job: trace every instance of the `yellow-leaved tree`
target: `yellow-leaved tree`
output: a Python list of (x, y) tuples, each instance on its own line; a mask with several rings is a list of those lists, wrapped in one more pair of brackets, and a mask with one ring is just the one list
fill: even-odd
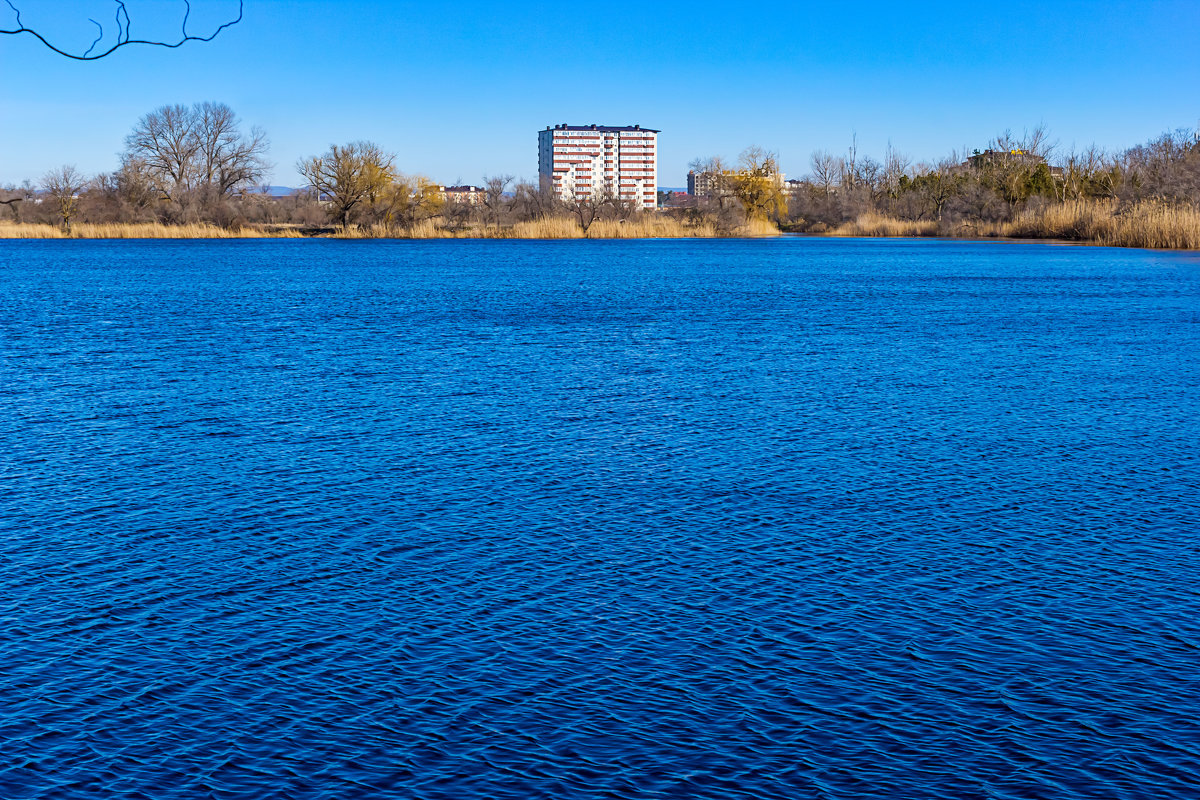
[(749, 147), (739, 156), (739, 169), (726, 174), (731, 194), (742, 203), (747, 220), (758, 219), (763, 220), (782, 217), (788, 210), (776, 154), (759, 147)]

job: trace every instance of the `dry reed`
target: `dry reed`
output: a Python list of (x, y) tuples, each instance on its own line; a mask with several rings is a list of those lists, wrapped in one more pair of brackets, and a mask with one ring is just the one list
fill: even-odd
[(902, 220), (885, 216), (872, 212), (860, 215), (857, 219), (842, 225), (830, 232), (833, 236), (856, 237), (929, 237), (938, 235), (938, 225), (936, 221), (928, 220)]
[(749, 220), (735, 229), (732, 235), (736, 237), (767, 237), (780, 235), (780, 230), (774, 223), (767, 219), (755, 217)]
[(1100, 245), (1156, 249), (1200, 249), (1200, 208), (1143, 201), (1123, 208), (1113, 201), (1073, 201), (1021, 213), (1011, 222), (997, 224), (988, 232), (993, 235), (1015, 238), (1047, 238), (1096, 243)]
[[(407, 227), (379, 225), (340, 228), (326, 236), (343, 239), (371, 239), (384, 238), (417, 239), (469, 238), (510, 239), (569, 239), (712, 238), (723, 235), (750, 237), (779, 235), (778, 229), (769, 221), (754, 219), (724, 235), (710, 222), (691, 223), (667, 216), (643, 215), (627, 220), (596, 220), (585, 233), (578, 221), (569, 217), (553, 217), (520, 222), (508, 227), (471, 225), (460, 228), (447, 228), (438, 220), (424, 220)], [(223, 239), (246, 238), (299, 238), (304, 235), (294, 227), (247, 227), (228, 229), (206, 224), (168, 225), (152, 223), (75, 224), (69, 236), (58, 226), (39, 223), (0, 222), (0, 239)]]
[(1114, 201), (1070, 201), (1022, 211), (1012, 221), (988, 223), (964, 223), (940, 228), (936, 222), (900, 220), (873, 213), (864, 214), (856, 220), (841, 225), (830, 233), (836, 236), (873, 236), (894, 237), (927, 236), (982, 237), (1068, 240), (1110, 246), (1162, 249), (1200, 249), (1200, 209), (1193, 206), (1180, 206), (1147, 202), (1121, 207)]
[[(711, 238), (720, 235), (714, 225), (708, 222), (690, 224), (671, 217), (644, 216), (626, 220), (596, 220), (585, 232), (576, 219), (568, 217), (552, 217), (518, 222), (508, 227), (471, 225), (454, 229), (444, 227), (436, 220), (425, 220), (406, 227), (384, 226), (354, 227), (331, 234), (334, 238), (357, 239), (380, 238), (415, 239), (467, 238), (507, 239), (564, 239)], [(756, 221), (737, 230), (733, 235), (744, 236), (778, 235), (778, 229), (768, 222)]]
[(0, 224), (0, 239), (235, 239), (258, 238), (299, 238), (302, 234), (294, 228), (274, 228), (270, 229), (246, 227), (229, 229), (207, 224), (165, 225), (158, 223), (114, 223), (102, 224), (80, 223), (73, 225), (69, 235), (59, 226), (40, 223), (18, 223), (3, 220)]

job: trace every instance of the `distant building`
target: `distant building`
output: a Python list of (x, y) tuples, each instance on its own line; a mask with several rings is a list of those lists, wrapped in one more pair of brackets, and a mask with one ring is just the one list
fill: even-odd
[(461, 185), (457, 186), (442, 187), (442, 191), (448, 203), (468, 205), (483, 205), (486, 199), (486, 192), (484, 188), (471, 185)]
[(687, 192), (669, 189), (660, 189), (658, 193), (659, 208), (685, 208), (694, 205), (694, 198)]
[(642, 208), (653, 209), (657, 206), (657, 136), (661, 131), (643, 128), (639, 125), (621, 127), (596, 125), (576, 126), (562, 124), (539, 131), (539, 175), (564, 201), (598, 199), (606, 195), (634, 203)]
[(1013, 164), (1034, 166), (1047, 163), (1044, 157), (1018, 149), (1014, 149), (1006, 151), (989, 149), (983, 152), (977, 152), (967, 158), (962, 166), (968, 166), (978, 169), (991, 164)]
[(806, 186), (806, 181), (801, 179), (786, 179), (783, 184), (784, 193), (790, 197), (798, 195)]
[[(725, 185), (725, 179), (747, 175), (746, 170), (725, 170), (718, 173), (706, 171), (702, 172), (689, 171), (687, 178), (687, 193), (695, 197), (710, 197)], [(785, 173), (776, 173), (767, 177), (786, 191)]]
[(1000, 165), (1005, 166), (1024, 166), (1035, 167), (1046, 164), (1052, 178), (1061, 179), (1064, 173), (1061, 167), (1048, 166), (1045, 157), (1019, 149), (1013, 149), (1006, 151), (989, 149), (982, 152), (977, 152), (970, 156), (960, 165), (964, 168), (982, 169), (988, 166)]

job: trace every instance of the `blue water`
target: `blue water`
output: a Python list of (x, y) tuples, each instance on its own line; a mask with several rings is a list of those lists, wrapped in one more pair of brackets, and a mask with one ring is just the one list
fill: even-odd
[(0, 798), (100, 798), (1196, 798), (1200, 781), (1200, 256), (1030, 244), (792, 239), (700, 242), (0, 242)]

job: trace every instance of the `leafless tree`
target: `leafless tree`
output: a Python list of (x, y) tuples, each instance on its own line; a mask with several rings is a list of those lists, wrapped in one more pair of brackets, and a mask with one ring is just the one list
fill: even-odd
[(139, 162), (150, 182), (165, 200), (183, 204), (194, 192), (202, 204), (209, 207), (231, 196), (239, 189), (260, 182), (269, 167), (265, 157), (269, 145), (265, 133), (257, 127), (243, 133), (236, 115), (226, 104), (206, 102), (191, 106), (177, 105), (164, 106), (142, 117), (127, 138), (123, 163)]
[(10, 185), (0, 192), (0, 205), (6, 206), (11, 210), (14, 221), (19, 221), (20, 217), (19, 208), (18, 204), (24, 201), (24, 197), (16, 193), (16, 188)]
[(244, 14), (244, 0), (239, 0), (237, 17), (220, 25), (209, 35), (192, 35), (188, 30), (192, 9), (190, 0), (184, 0), (185, 11), (180, 30), (182, 35), (176, 40), (166, 41), (150, 39), (133, 38), (131, 34), (131, 22), (125, 0), (115, 0), (115, 36), (110, 35), (104, 25), (94, 19), (88, 18), (98, 32), (87, 51), (75, 53), (52, 44), (44, 32), (28, 26), (23, 20), (19, 0), (3, 0), (13, 13), (15, 27), (0, 28), (0, 34), (16, 35), (30, 34), (52, 51), (67, 58), (80, 61), (91, 61), (101, 59), (128, 45), (145, 45), (169, 48), (177, 48), (189, 42), (210, 42), (226, 29), (241, 22)]
[(348, 227), (355, 208), (373, 193), (380, 193), (395, 180), (394, 156), (372, 142), (358, 141), (343, 146), (333, 145), (323, 154), (300, 161), (297, 166), (298, 171), (307, 179), (319, 198), (327, 198), (332, 205), (335, 217), (343, 227)]
[(540, 176), (537, 184), (522, 180), (514, 186), (513, 206), (519, 215), (527, 219), (542, 219), (563, 213), (563, 205), (553, 186), (552, 180), (545, 176)]
[(171, 105), (162, 107), (144, 116), (127, 137), (123, 161), (137, 161), (144, 165), (146, 174), (154, 187), (166, 201), (178, 200), (193, 188), (196, 179), (195, 170), (196, 154), (199, 148), (199, 138), (196, 133), (196, 119), (187, 106)]
[(853, 189), (855, 185), (858, 174), (858, 162), (857, 135), (856, 132), (852, 134), (852, 139), (845, 158), (842, 164), (841, 185)]
[(1164, 134), (1148, 143), (1126, 150), (1122, 158), (1129, 199), (1158, 198), (1174, 201), (1200, 202), (1200, 140), (1195, 132), (1183, 129)]
[(483, 180), (484, 186), (483, 204), (487, 211), (488, 222), (492, 224), (499, 224), (500, 219), (508, 204), (507, 192), (509, 184), (514, 180), (514, 176), (506, 174), (491, 177), (485, 176)]
[(883, 188), (892, 197), (898, 196), (902, 178), (906, 176), (911, 165), (909, 157), (897, 151), (889, 140), (886, 151), (882, 171)]
[(689, 169), (694, 175), (697, 195), (702, 199), (701, 205), (714, 206), (719, 214), (723, 214), (726, 210), (737, 206), (731, 180), (733, 172), (719, 155), (706, 158), (698, 158), (689, 163)]
[(940, 161), (930, 170), (918, 178), (918, 190), (925, 198), (929, 217), (938, 221), (942, 219), (945, 208), (952, 198), (962, 190), (964, 182), (957, 157), (953, 155)]
[(64, 230), (68, 235), (71, 231), (71, 220), (75, 216), (78, 206), (79, 196), (89, 181), (73, 166), (63, 166), (49, 171), (42, 179), (41, 187), (54, 203), (57, 214), (62, 220)]
[(195, 132), (198, 144), (196, 155), (199, 184), (209, 196), (209, 201), (227, 197), (237, 189), (251, 185), (261, 180), (269, 167), (264, 157), (269, 144), (262, 128), (252, 127), (248, 134), (243, 134), (237, 117), (229, 106), (220, 103), (204, 102), (192, 108), (196, 119)]
[(1017, 136), (1010, 130), (1005, 131), (994, 139), (990, 144), (990, 148), (1000, 156), (1016, 151), (1045, 159), (1051, 158), (1058, 146), (1057, 141), (1052, 140), (1047, 125), (1040, 123), (1031, 130), (1025, 129), (1021, 136)]
[(812, 153), (810, 160), (810, 166), (813, 184), (821, 188), (827, 196), (839, 180), (843, 167), (840, 159), (836, 158), (827, 150), (819, 150)]
[(567, 209), (575, 216), (586, 235), (592, 224), (601, 217), (605, 209), (612, 207), (618, 200), (614, 193), (606, 186), (594, 186), (588, 194), (574, 193), (566, 202)]

